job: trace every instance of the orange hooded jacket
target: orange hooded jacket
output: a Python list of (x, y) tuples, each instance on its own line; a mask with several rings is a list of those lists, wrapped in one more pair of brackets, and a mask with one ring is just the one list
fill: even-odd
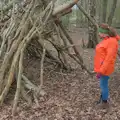
[(94, 71), (98, 73), (102, 73), (100, 74), (105, 75), (109, 76), (114, 70), (115, 63), (117, 55), (118, 47), (118, 40), (120, 37), (118, 36), (114, 37), (107, 37), (102, 40), (96, 47), (95, 55), (94, 60)]

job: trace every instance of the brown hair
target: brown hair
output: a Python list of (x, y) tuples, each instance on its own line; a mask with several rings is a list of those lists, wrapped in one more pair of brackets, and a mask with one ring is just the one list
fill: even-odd
[(107, 24), (105, 23), (103, 23), (98, 26), (104, 29), (107, 30), (108, 30), (108, 35), (111, 37), (115, 37), (117, 34), (116, 30), (112, 27), (111, 27)]

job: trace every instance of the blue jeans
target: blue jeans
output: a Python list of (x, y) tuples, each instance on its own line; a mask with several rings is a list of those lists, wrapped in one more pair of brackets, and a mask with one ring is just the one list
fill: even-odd
[(109, 91), (108, 84), (109, 76), (101, 76), (100, 79), (100, 88), (101, 90), (102, 100), (108, 100), (109, 95)]

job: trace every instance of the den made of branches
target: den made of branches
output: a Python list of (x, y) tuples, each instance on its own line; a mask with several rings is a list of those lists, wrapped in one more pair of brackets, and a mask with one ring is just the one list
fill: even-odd
[[(0, 104), (2, 105), (6, 97), (9, 93), (10, 88), (13, 84), (14, 80), (16, 84), (16, 90), (14, 98), (13, 108), (12, 112), (14, 116), (14, 112), (15, 113), (19, 98), (22, 97), (26, 100), (31, 104), (33, 98), (37, 105), (38, 104), (38, 100), (37, 100), (41, 93), (42, 94), (43, 94), (42, 89), (43, 83), (44, 61), (48, 59), (52, 60), (58, 64), (58, 65), (64, 69), (69, 70), (70, 70), (71, 66), (69, 65), (67, 61), (66, 56), (68, 56), (75, 60), (80, 66), (90, 74), (92, 73), (86, 68), (86, 67), (83, 62), (83, 60), (73, 41), (67, 32), (64, 28), (60, 20), (60, 17), (69, 13), (73, 10), (71, 8), (80, 0), (71, 0), (67, 3), (64, 3), (64, 4), (60, 6), (56, 6), (55, 1), (46, 0), (28, 0), (20, 1), (15, 0), (9, 1), (11, 0), (7, 1), (1, 1), (1, 8), (0, 13), (1, 11), (0, 32), (1, 33), (0, 40), (1, 43), (0, 54), (1, 63), (0, 68)], [(26, 75), (24, 74), (24, 70), (23, 61), (26, 54), (39, 56), (41, 60), (41, 65), (40, 81), (40, 85), (36, 86), (32, 81), (28, 79)], [(47, 46), (48, 43), (52, 45), (53, 49), (55, 50), (57, 54), (56, 55), (50, 52), (50, 51)], [(69, 50), (70, 46), (74, 51), (75, 55), (71, 54)], [(32, 94), (27, 94), (28, 92)], [(54, 36), (56, 35), (57, 37)]]

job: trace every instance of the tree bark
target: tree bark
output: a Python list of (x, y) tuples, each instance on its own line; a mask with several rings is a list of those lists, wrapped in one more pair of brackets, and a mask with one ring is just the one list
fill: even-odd
[(102, 22), (105, 23), (106, 22), (106, 18), (107, 10), (108, 0), (103, 0), (103, 4), (102, 17)]
[(111, 26), (114, 15), (116, 9), (117, 1), (118, 0), (114, 0), (113, 3), (111, 10), (111, 11), (108, 18), (108, 23), (107, 21), (108, 25), (110, 25)]
[[(97, 32), (97, 28), (89, 21), (88, 20), (89, 29), (88, 27), (89, 33), (89, 38), (87, 39), (89, 39), (87, 47), (90, 48), (95, 48), (96, 44), (98, 43), (97, 38), (98, 40)], [(96, 0), (89, 0), (89, 13), (92, 18), (95, 19), (96, 11)]]

